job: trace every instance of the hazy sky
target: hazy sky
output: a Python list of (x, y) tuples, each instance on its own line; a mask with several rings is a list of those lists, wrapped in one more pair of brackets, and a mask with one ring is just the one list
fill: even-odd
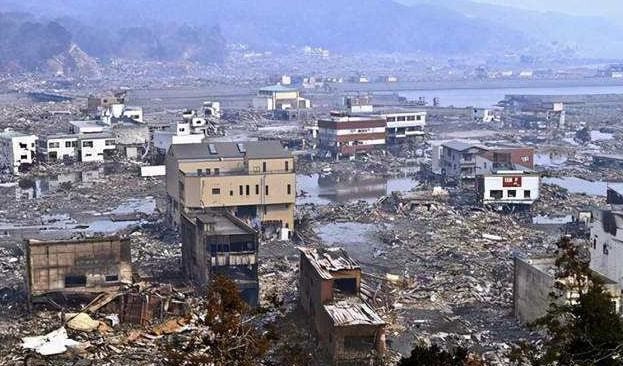
[(618, 17), (623, 16), (623, 0), (594, 0), (590, 1), (586, 0), (475, 0), (479, 2), (503, 5), (509, 5), (515, 7), (533, 10), (544, 11), (554, 11), (576, 15), (597, 15), (611, 17)]

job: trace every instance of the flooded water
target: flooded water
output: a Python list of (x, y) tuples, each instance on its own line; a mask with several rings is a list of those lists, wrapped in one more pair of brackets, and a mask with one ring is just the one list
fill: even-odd
[(536, 153), (534, 157), (534, 164), (538, 166), (546, 167), (551, 168), (560, 167), (564, 165), (568, 161), (568, 157), (566, 154), (562, 154), (551, 152), (553, 153)]
[(551, 216), (537, 215), (532, 218), (532, 222), (533, 224), (544, 225), (563, 225), (567, 223), (569, 223), (573, 221), (573, 217), (571, 215), (567, 215), (558, 217)]
[[(369, 202), (373, 202), (383, 196), (395, 191), (398, 192), (404, 192), (409, 191), (417, 186), (418, 182), (408, 177), (399, 178), (367, 177), (358, 176), (341, 179), (334, 175), (323, 176), (318, 174), (314, 174), (309, 176), (303, 175), (297, 175), (297, 204), (305, 204), (309, 203), (320, 204), (327, 204), (333, 202), (351, 202), (361, 200)], [(304, 192), (304, 196), (299, 195)]]
[[(367, 259), (375, 257), (383, 253), (385, 244), (381, 240), (378, 233), (381, 228), (375, 224), (371, 224), (351, 222), (345, 222), (343, 223), (334, 223), (322, 225), (316, 228), (317, 235), (329, 246), (338, 246), (344, 248), (353, 257), (361, 261), (366, 261)], [(385, 229), (389, 228), (392, 226), (386, 225)]]
[(452, 89), (424, 90), (416, 90), (400, 92), (399, 94), (410, 100), (416, 100), (420, 97), (424, 97), (429, 104), (432, 104), (433, 98), (438, 97), (442, 106), (466, 107), (470, 106), (486, 108), (496, 105), (500, 101), (504, 99), (505, 95), (512, 94), (537, 95), (558, 95), (611, 94), (623, 94), (623, 86), (572, 86), (566, 87), (562, 86), (560, 87), (539, 87), (517, 88), (494, 88)]
[(571, 193), (577, 193), (595, 196), (606, 196), (608, 182), (600, 181), (590, 181), (575, 177), (544, 177), (541, 182), (545, 184), (556, 185), (566, 189)]

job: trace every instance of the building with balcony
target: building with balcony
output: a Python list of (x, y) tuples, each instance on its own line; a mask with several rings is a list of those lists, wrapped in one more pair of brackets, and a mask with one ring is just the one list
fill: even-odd
[(182, 214), (181, 219), (182, 249), (182, 259), (185, 276), (194, 284), (205, 289), (211, 278), (216, 275), (222, 275), (234, 281), (240, 291), (242, 297), (250, 306), (257, 306), (259, 297), (258, 263), (257, 259), (259, 244), (259, 232), (227, 211), (211, 210), (198, 214)]
[(0, 168), (9, 170), (14, 174), (18, 174), (20, 166), (24, 164), (32, 164), (34, 160), (35, 156), (37, 136), (22, 133), (10, 129), (6, 129), (0, 133)]
[(225, 208), (244, 221), (265, 231), (277, 229), (284, 238), (294, 227), (295, 183), (294, 160), (290, 152), (284, 149), (278, 141), (253, 142), (235, 143), (231, 142), (171, 145), (166, 157), (166, 185), (168, 200), (168, 217), (171, 224), (178, 227), (181, 214), (208, 208)]

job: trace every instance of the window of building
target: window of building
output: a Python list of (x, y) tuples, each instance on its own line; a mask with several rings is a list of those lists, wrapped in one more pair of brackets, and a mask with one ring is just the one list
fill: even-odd
[(118, 280), (118, 275), (108, 275), (106, 276), (105, 277), (105, 281), (108, 282), (117, 282)]
[(19, 143), (19, 148), (22, 149), (26, 149), (28, 147), (27, 143)]
[(197, 169), (196, 171), (198, 176), (201, 176), (203, 173), (202, 169)]
[(399, 116), (398, 118), (397, 116), (397, 121), (404, 121), (406, 120), (405, 116)]
[(178, 188), (179, 188), (180, 197), (183, 197), (184, 195), (184, 182), (181, 182), (180, 180), (179, 184)]
[(528, 199), (531, 198), (531, 191), (529, 190), (524, 190), (524, 198)]
[(60, 143), (58, 142), (49, 142), (48, 144), (49, 148), (58, 148), (60, 147)]
[(267, 166), (266, 162), (263, 162), (262, 165), (262, 172), (266, 172), (267, 170)]
[(501, 199), (503, 195), (503, 191), (501, 190), (490, 190), (489, 194), (490, 198), (497, 199)]
[(387, 120), (389, 122), (395, 122), (396, 120), (396, 118), (394, 117), (388, 117)]
[(111, 146), (115, 145), (115, 140), (113, 140), (107, 139), (109, 140), (105, 140), (105, 146)]
[(413, 121), (415, 120), (415, 116), (407, 116), (407, 121)]
[(65, 276), (65, 287), (81, 287), (86, 286), (86, 276), (84, 275), (67, 275), (69, 276)]
[(92, 148), (93, 146), (93, 141), (83, 141), (82, 143), (82, 147), (88, 147)]
[(417, 115), (416, 118), (417, 121), (420, 121), (422, 116), (421, 115)]
[(90, 157), (93, 155), (90, 153), (86, 153), (85, 155), (86, 157)]
[(287, 161), (285, 161), (285, 171), (289, 171), (289, 162)]
[(267, 184), (265, 187), (265, 195), (268, 196), (269, 194), (269, 187)]
[(239, 185), (239, 195), (241, 195), (242, 197), (243, 193), (243, 185)]
[(72, 146), (71, 141), (66, 141), (65, 143), (65, 147), (67, 148), (71, 148)]
[(291, 184), (287, 184), (287, 194), (290, 195), (291, 193)]
[(593, 249), (596, 249), (597, 243), (597, 241), (595, 237), (593, 240)]
[(246, 185), (245, 190), (245, 192), (247, 196), (250, 195), (250, 186), (248, 185)]
[(609, 253), (608, 244), (606, 243), (604, 243), (602, 249), (604, 255), (608, 255)]
[(230, 190), (230, 196), (233, 196), (234, 194), (233, 190)]
[(510, 198), (515, 198), (516, 196), (516, 190), (508, 190), (507, 192), (507, 196)]
[(259, 185), (256, 184), (255, 187), (255, 194), (258, 195), (259, 195)]
[(27, 155), (21, 155), (20, 158), (21, 160), (25, 160), (29, 158), (28, 157)]
[(206, 171), (206, 175), (210, 175), (211, 173), (211, 169), (207, 168), (204, 170)]
[(212, 194), (215, 195), (220, 195), (220, 188), (212, 188)]
[(219, 175), (220, 173), (220, 168), (214, 168), (214, 173), (215, 175)]

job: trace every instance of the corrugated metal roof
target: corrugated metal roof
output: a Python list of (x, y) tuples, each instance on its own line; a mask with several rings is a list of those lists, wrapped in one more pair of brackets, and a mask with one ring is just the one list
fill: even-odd
[(299, 251), (304, 255), (316, 270), (321, 277), (325, 279), (332, 279), (333, 277), (331, 273), (346, 270), (351, 270), (360, 269), (360, 266), (358, 262), (349, 256), (345, 250), (341, 248), (312, 248), (298, 247)]
[(334, 326), (363, 325), (382, 325), (386, 324), (380, 316), (367, 304), (360, 299), (355, 297), (348, 300), (339, 301), (331, 304), (324, 305), (325, 310), (331, 319)]

